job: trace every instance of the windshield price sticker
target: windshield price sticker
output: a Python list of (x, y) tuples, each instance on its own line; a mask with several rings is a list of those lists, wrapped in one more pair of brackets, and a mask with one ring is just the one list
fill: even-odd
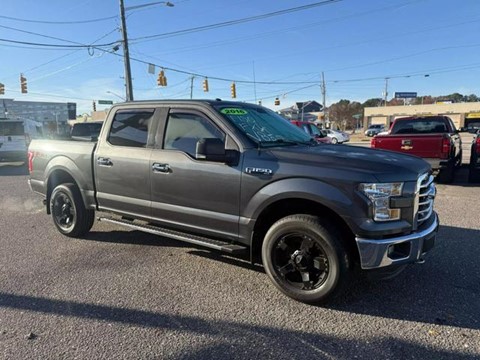
[(221, 110), (221, 113), (227, 115), (246, 115), (248, 112), (245, 110), (237, 108), (225, 108)]

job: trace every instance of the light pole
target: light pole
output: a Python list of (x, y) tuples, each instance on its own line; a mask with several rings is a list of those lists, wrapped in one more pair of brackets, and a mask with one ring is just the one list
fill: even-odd
[(128, 45), (128, 40), (126, 24), (125, 11), (131, 10), (153, 5), (160, 4), (164, 4), (169, 7), (173, 7), (175, 5), (171, 3), (163, 1), (154, 2), (125, 8), (124, 5), (124, 0), (119, 0), (120, 4), (120, 15), (121, 19), (122, 41), (124, 53), (124, 66), (125, 78), (126, 96), (125, 101), (133, 101), (133, 91), (131, 71), (130, 62), (129, 50)]

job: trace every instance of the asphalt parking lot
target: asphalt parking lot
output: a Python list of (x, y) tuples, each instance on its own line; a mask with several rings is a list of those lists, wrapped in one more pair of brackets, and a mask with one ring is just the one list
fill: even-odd
[(11, 359), (336, 359), (480, 359), (480, 184), (473, 185), (466, 183), (466, 168), (459, 171), (453, 184), (439, 185), (435, 208), (440, 217), (441, 224), (435, 249), (424, 265), (411, 266), (397, 278), (388, 282), (370, 282), (361, 278), (338, 303), (323, 307), (298, 303), (280, 294), (269, 281), (260, 266), (253, 267), (246, 261), (179, 242), (97, 222), (86, 239), (65, 238), (57, 232), (49, 216), (44, 213), (40, 198), (28, 190), (26, 166), (1, 165), (0, 170), (0, 358)]

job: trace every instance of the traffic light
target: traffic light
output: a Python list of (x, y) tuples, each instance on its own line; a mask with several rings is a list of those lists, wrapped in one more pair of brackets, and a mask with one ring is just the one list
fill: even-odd
[(236, 98), (236, 87), (235, 83), (232, 83), (231, 86), (231, 98)]
[(92, 103), (93, 107), (93, 110), (95, 113), (96, 109), (96, 103), (94, 99)]
[(203, 90), (204, 92), (208, 92), (209, 91), (209, 87), (208, 80), (206, 77), (203, 82)]
[(23, 75), (22, 73), (20, 76), (21, 92), (22, 93), (24, 94), (28, 92), (27, 89), (27, 80)]
[(161, 70), (159, 73), (157, 80), (158, 87), (159, 86), (167, 86), (167, 78), (165, 77), (164, 70)]
[(278, 106), (279, 104), (280, 106), (280, 101), (279, 97), (276, 97), (274, 103), (274, 105)]
[(5, 93), (5, 85), (2, 83), (0, 83), (0, 95), (4, 95)]

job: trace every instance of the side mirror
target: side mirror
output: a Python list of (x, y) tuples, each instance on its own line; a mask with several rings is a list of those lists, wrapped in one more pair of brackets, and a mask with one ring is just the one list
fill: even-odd
[(196, 157), (198, 160), (202, 160), (220, 162), (226, 162), (227, 158), (225, 147), (225, 143), (221, 140), (217, 138), (202, 138), (197, 141), (196, 146)]

